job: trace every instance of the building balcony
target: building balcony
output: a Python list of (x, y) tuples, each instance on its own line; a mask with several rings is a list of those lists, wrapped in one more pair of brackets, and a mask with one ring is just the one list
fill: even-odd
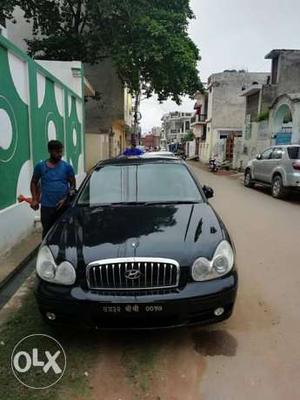
[(207, 114), (197, 114), (193, 116), (191, 120), (191, 127), (192, 127), (198, 124), (206, 124), (207, 116)]

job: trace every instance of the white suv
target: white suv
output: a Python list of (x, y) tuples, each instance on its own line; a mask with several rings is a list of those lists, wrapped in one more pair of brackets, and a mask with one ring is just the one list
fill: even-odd
[(300, 190), (300, 145), (278, 145), (266, 149), (263, 153), (258, 155), (255, 159), (249, 162), (246, 168), (244, 178), (244, 185), (247, 187), (253, 187), (255, 183), (263, 183), (271, 186), (273, 198), (284, 198), (290, 190), (295, 189)]

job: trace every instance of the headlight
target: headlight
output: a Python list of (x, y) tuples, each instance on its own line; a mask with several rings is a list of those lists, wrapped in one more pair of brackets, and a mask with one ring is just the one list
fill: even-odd
[(195, 281), (202, 281), (207, 279), (205, 278), (209, 275), (211, 268), (211, 266), (210, 261), (205, 258), (198, 258), (194, 263), (192, 269), (192, 276)]
[(192, 267), (192, 278), (196, 281), (204, 281), (214, 279), (226, 274), (233, 268), (234, 262), (234, 254), (231, 245), (226, 241), (222, 241), (218, 246), (215, 252), (212, 261), (202, 257), (197, 259), (194, 263)]
[(55, 279), (56, 277), (56, 282), (62, 284), (67, 285), (73, 285), (76, 279), (76, 273), (74, 268), (70, 262), (66, 261), (63, 261), (57, 268), (56, 274)]
[(72, 264), (68, 261), (64, 261), (59, 265), (57, 266), (50, 250), (47, 246), (43, 246), (40, 250), (38, 254), (37, 262), (36, 267), (36, 271), (39, 277), (44, 280), (53, 283), (65, 285), (71, 285), (75, 283), (76, 277), (76, 273), (74, 268)]

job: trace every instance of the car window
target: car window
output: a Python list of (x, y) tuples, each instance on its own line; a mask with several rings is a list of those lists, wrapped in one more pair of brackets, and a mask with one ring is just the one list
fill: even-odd
[(273, 150), (271, 147), (270, 149), (268, 149), (262, 153), (262, 159), (265, 160), (270, 159), (272, 154)]
[(179, 164), (151, 163), (149, 164), (123, 166), (106, 166), (98, 170), (93, 172), (89, 180), (86, 184), (78, 200), (78, 204), (92, 205), (118, 203), (143, 202), (199, 202), (203, 200), (202, 196), (194, 180), (186, 166)]
[(79, 199), (79, 204), (89, 204), (91, 203), (96, 204), (101, 203), (122, 202), (125, 194), (123, 182), (124, 182), (124, 169), (119, 167), (111, 166), (107, 166), (98, 171), (93, 172)]
[(145, 164), (138, 167), (137, 181), (138, 191), (138, 201), (201, 201), (201, 196), (199, 190), (187, 168), (183, 165), (179, 164)]
[(270, 158), (275, 159), (282, 159), (283, 151), (283, 149), (281, 148), (276, 148), (273, 150), (272, 157)]
[(290, 160), (291, 159), (300, 159), (300, 147), (298, 146), (294, 146), (292, 147), (288, 147), (288, 152)]

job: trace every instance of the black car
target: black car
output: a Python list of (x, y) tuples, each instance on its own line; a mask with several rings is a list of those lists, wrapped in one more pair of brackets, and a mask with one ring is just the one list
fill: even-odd
[(233, 245), (222, 221), (206, 200), (213, 195), (212, 189), (200, 185), (185, 162), (179, 159), (155, 158), (120, 158), (99, 163), (87, 176), (71, 206), (56, 223), (43, 241), (38, 256), (36, 269), (38, 277), (36, 296), (41, 313), (50, 322), (82, 324), (101, 329), (125, 329), (161, 328), (218, 322), (228, 318), (232, 314), (238, 283)]

